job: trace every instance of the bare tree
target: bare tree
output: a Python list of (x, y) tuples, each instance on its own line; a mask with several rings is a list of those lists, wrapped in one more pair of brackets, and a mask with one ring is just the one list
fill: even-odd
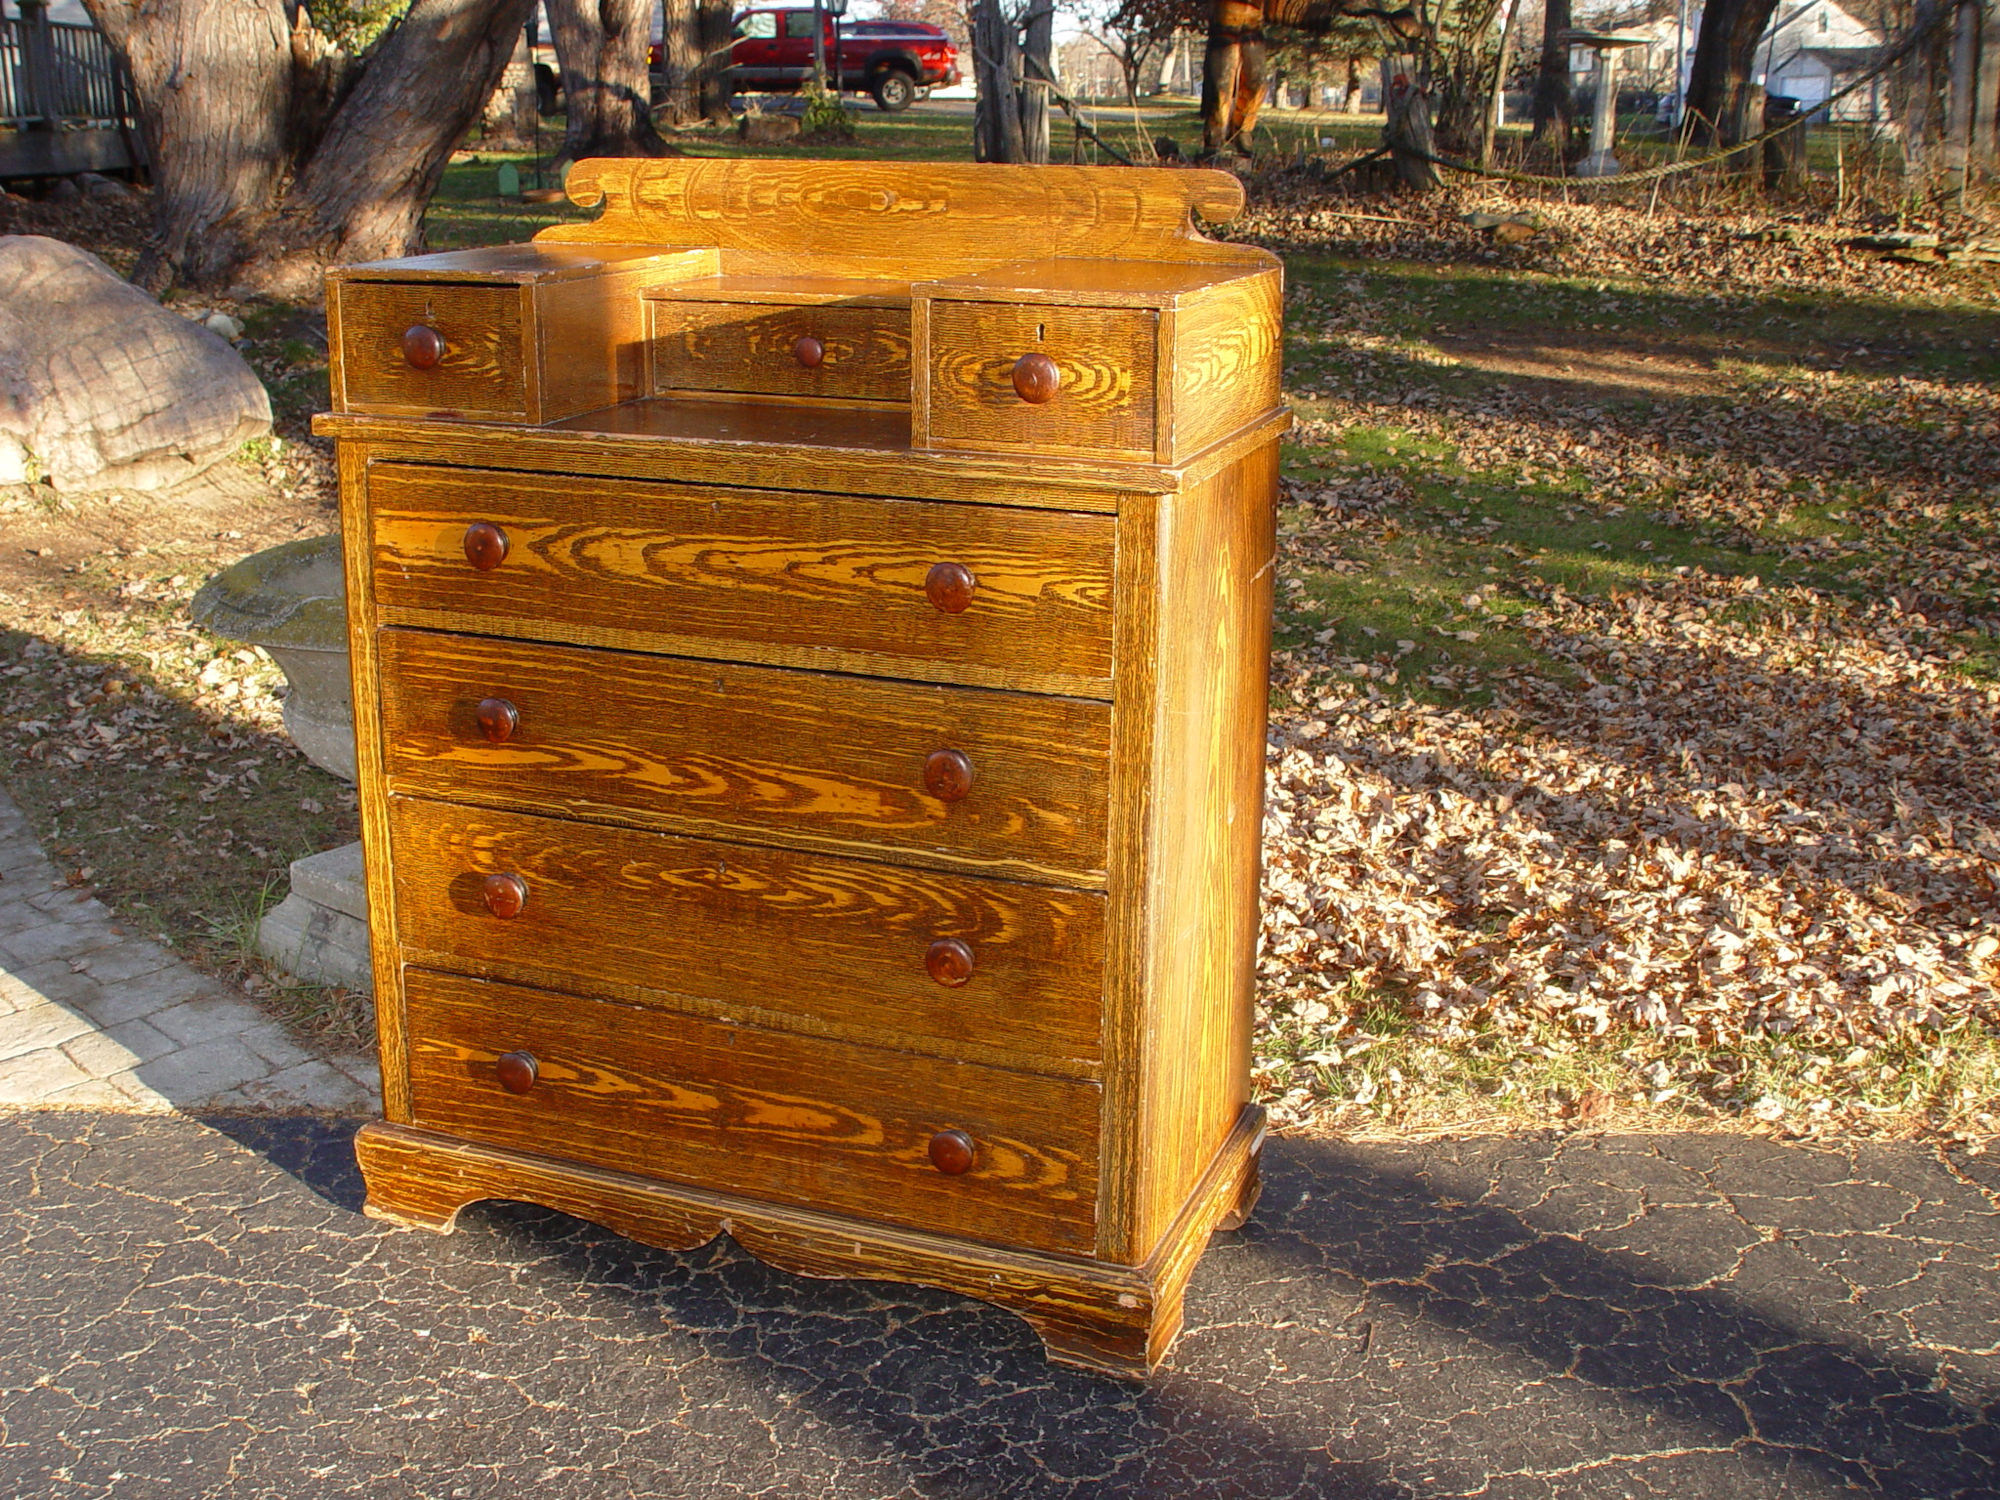
[(663, 31), (664, 68), (666, 83), (664, 107), (668, 120), (679, 126), (707, 118), (727, 122), (729, 99), (727, 73), (732, 36), (730, 0), (666, 0)]
[(127, 68), (155, 171), (154, 226), (133, 278), (153, 290), (177, 283), (201, 288), (245, 284), (296, 295), (311, 293), (328, 263), (408, 254), (421, 246), (422, 216), (450, 156), (497, 85), (525, 21), (532, 0), (417, 0), (365, 53), (352, 57), (316, 30), (308, 14), (279, 0), (84, 0), (93, 20)]
[(1559, 163), (1567, 154), (1570, 123), (1575, 109), (1570, 70), (1570, 43), (1567, 36), (1572, 28), (1570, 0), (1546, 0), (1540, 58), (1531, 103), (1532, 139), (1534, 147), (1552, 152)]
[(567, 126), (558, 161), (610, 156), (664, 156), (673, 151), (652, 125), (648, 65), (652, 0), (544, 0), (561, 75)]
[[(1732, 146), (1748, 139), (1761, 129), (1761, 119), (1751, 118), (1751, 77), (1758, 44), (1776, 9), (1777, 0), (1709, 0), (1701, 19), (1690, 72), (1686, 104), (1686, 130), (1698, 144)], [(1746, 168), (1752, 163), (1748, 153), (1741, 159)]]
[(999, 0), (973, 0), (973, 60), (976, 91), (974, 145), (976, 158), (984, 161), (1046, 163), (1049, 158), (1049, 102), (1045, 83), (1053, 80), (1053, 5), (1047, 0), (1029, 0), (1023, 13), (1010, 12)]

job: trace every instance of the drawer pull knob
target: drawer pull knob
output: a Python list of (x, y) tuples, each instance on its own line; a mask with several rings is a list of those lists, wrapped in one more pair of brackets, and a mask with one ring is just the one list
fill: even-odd
[(928, 570), (924, 584), (926, 596), (935, 608), (943, 612), (957, 614), (968, 608), (977, 586), (976, 576), (967, 568), (956, 562), (938, 562)]
[(478, 571), (487, 572), (498, 568), (507, 556), (509, 549), (509, 540), (504, 530), (496, 524), (480, 521), (467, 526), (462, 547), (467, 561)]
[(817, 369), (823, 363), (825, 356), (825, 347), (822, 341), (810, 335), (804, 335), (795, 341), (792, 352), (798, 363), (806, 369)]
[(934, 1167), (942, 1173), (953, 1176), (964, 1175), (974, 1165), (975, 1144), (971, 1137), (961, 1130), (952, 1129), (935, 1133), (929, 1141), (929, 1156)]
[(421, 324), (409, 328), (402, 337), (402, 350), (406, 363), (418, 370), (427, 371), (437, 367), (445, 356), (447, 346), (441, 334), (434, 328)]
[(1020, 357), (1012, 369), (1012, 382), (1017, 395), (1025, 402), (1038, 405), (1045, 404), (1054, 398), (1060, 385), (1060, 370), (1052, 358), (1040, 352), (1031, 352)]
[(521, 913), (528, 898), (528, 885), (519, 875), (496, 873), (485, 877), (482, 886), (482, 899), (494, 916), (504, 919), (513, 919)]
[(930, 977), (942, 986), (957, 987), (966, 984), (972, 976), (975, 963), (973, 949), (959, 938), (941, 938), (935, 940), (928, 946), (925, 957), (925, 967)]
[(522, 1050), (502, 1054), (495, 1062), (495, 1074), (503, 1089), (517, 1095), (525, 1095), (532, 1090), (538, 1078), (538, 1062), (532, 1053)]
[(968, 756), (956, 749), (941, 749), (931, 753), (924, 763), (924, 786), (931, 795), (947, 803), (957, 802), (967, 796), (973, 783), (974, 769)]
[(519, 712), (515, 705), (503, 698), (489, 697), (480, 701), (476, 709), (476, 718), (482, 733), (492, 744), (506, 743), (519, 728)]

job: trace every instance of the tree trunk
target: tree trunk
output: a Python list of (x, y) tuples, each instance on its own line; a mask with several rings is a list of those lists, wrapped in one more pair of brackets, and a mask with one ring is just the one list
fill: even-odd
[(701, 51), (699, 101), (703, 118), (725, 124), (730, 122), (734, 88), (729, 74), (731, 45), (733, 40), (733, 6), (730, 0), (697, 0), (698, 36)]
[(1204, 151), (1208, 157), (1234, 152), (1247, 155), (1262, 105), (1267, 61), (1267, 48), (1262, 26), (1263, 12), (1258, 6), (1238, 0), (1219, 0), (1212, 12), (1205, 53), (1203, 87)]
[(647, 62), (651, 0), (544, 0), (563, 83), (567, 129), (557, 163), (595, 157), (672, 155), (672, 150), (652, 126)]
[(1419, 191), (1433, 191), (1443, 186), (1442, 177), (1431, 158), (1435, 153), (1428, 94), (1421, 87), (1405, 82), (1393, 86), (1387, 105), (1384, 138), (1391, 151), (1397, 173), (1405, 185)]
[(975, 158), (993, 162), (1026, 162), (1028, 158), (1019, 105), (1023, 69), (1015, 28), (997, 0), (973, 0), (973, 44), (976, 95), (975, 108)]
[(1525, 0), (1511, 0), (1504, 22), (1493, 83), (1480, 127), (1477, 162), (1482, 167), (1490, 167), (1493, 160), (1496, 133), (1503, 106), (1507, 78), (1511, 68), (1518, 35), (1518, 22)]
[(663, 19), (663, 68), (665, 87), (662, 107), (669, 122), (676, 125), (692, 124), (702, 118), (701, 84), (702, 41), (700, 32), (701, 15), (698, 0), (665, 0)]
[(1030, 0), (1031, 8), (1023, 27), (1023, 46), (1024, 62), (1019, 104), (1025, 160), (1037, 164), (1047, 164), (1050, 159), (1050, 94), (1042, 81), (1055, 78), (1052, 56), (1054, 7), (1050, 0)]
[(312, 295), (329, 263), (405, 255), (421, 248), (422, 217), (451, 153), (498, 84), (532, 0), (417, 0), (363, 61), (350, 62), (315, 31), (302, 8), (294, 25), (284, 0), (86, 0), (93, 20), (127, 67), (154, 170), (154, 225), (132, 279), (154, 291), (171, 284), (210, 289), (240, 284), (285, 295)]
[[(1702, 15), (1689, 77), (1684, 128), (1697, 146), (1733, 146), (1752, 137), (1759, 124), (1751, 112), (1750, 85), (1757, 45), (1776, 8), (1777, 0), (1710, 0)], [(1745, 152), (1739, 164), (1747, 164), (1753, 153)]]
[[(1570, 122), (1574, 112), (1569, 63), (1570, 45), (1566, 37), (1572, 26), (1570, 0), (1547, 0), (1539, 66), (1531, 105), (1532, 147), (1551, 149), (1558, 163), (1567, 158)], [(1713, 0), (1715, 5), (1727, 4), (1730, 0)]]

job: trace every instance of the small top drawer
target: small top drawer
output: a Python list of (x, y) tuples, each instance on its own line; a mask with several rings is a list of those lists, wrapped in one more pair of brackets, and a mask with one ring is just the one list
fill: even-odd
[(651, 302), (651, 390), (655, 394), (689, 391), (862, 400), (904, 405), (909, 397), (910, 343), (908, 306), (774, 305), (746, 302), (684, 301), (661, 297)]
[(976, 273), (913, 285), (913, 447), (1105, 457), (1176, 464), (1277, 411), (1282, 274), (1272, 266), (1247, 262), (1063, 261), (1018, 262)]
[(329, 273), (327, 285), (333, 404), (340, 410), (388, 415), (452, 416), (538, 425), (631, 400), (641, 393), (642, 289), (651, 284), (708, 268), (714, 253), (650, 247), (522, 245), (464, 251), (342, 268)]
[(518, 286), (439, 285), (357, 282), (344, 287), (340, 295), (341, 389), (335, 397), (350, 409), (404, 412), (455, 412), (466, 416), (521, 421), (529, 420), (522, 292)]
[(981, 302), (939, 301), (929, 306), (928, 433), (933, 445), (973, 448), (1025, 448), (1053, 452), (1085, 452), (1145, 460), (1155, 457), (1155, 384), (1157, 315), (1150, 309), (1021, 306)]

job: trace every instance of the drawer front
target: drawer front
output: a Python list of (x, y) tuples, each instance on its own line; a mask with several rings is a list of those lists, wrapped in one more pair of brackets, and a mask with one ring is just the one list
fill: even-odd
[[(934, 300), (929, 303), (927, 439), (935, 446), (1097, 452), (1150, 460), (1155, 456), (1157, 314), (1151, 310), (1036, 306)], [(1052, 360), (1057, 376), (1054, 393), (1041, 403), (1025, 399), (1015, 382), (1016, 363), (1033, 354)]]
[[(1056, 511), (380, 465), (368, 475), (378, 617), (381, 621), (655, 651), (1109, 698), (1114, 517)], [(500, 529), (505, 555), (484, 572), (467, 561), (467, 531), (475, 523)]]
[(656, 393), (683, 390), (856, 399), (908, 403), (910, 391), (910, 332), (908, 308), (655, 301), (651, 304), (653, 389)]
[[(1090, 1253), (1094, 1240), (1099, 1090), (1097, 1084), (992, 1069), (411, 968), (405, 972), (413, 1123), (470, 1139), (772, 1201), (853, 1214), (871, 1220), (1056, 1251)], [(953, 1130), (972, 1139), (970, 1170), (950, 1176), (933, 1164), (933, 1137)], [(523, 1094), (500, 1086), (501, 1057), (522, 1051), (533, 1057), (532, 1080), (522, 1059), (511, 1058), (506, 1073)]]
[[(339, 284), (342, 393), (349, 410), (440, 413), (528, 420), (528, 351), (525, 346), (521, 288), (511, 285), (402, 284), (346, 281)], [(416, 327), (430, 328), (443, 339), (443, 352), (433, 368), (418, 368), (405, 352), (405, 333)]]
[[(1109, 708), (1108, 704), (388, 629), (378, 636), (383, 749), (391, 792), (518, 810), (628, 822), (705, 836), (746, 837), (841, 853), (897, 855), (989, 873), (1101, 886), (1105, 871)], [(513, 725), (497, 743), (480, 721), (480, 705), (488, 699), (508, 704)]]
[(741, 844), (722, 843), (392, 797), (390, 817), (398, 937), (417, 961), (634, 999), (648, 990), (695, 998), (731, 1017), (782, 1026), (790, 1019), (822, 1032), (942, 1055), (1003, 1055), (1011, 1066), (1089, 1073), (1098, 1059), (1104, 952), (1103, 896)]

